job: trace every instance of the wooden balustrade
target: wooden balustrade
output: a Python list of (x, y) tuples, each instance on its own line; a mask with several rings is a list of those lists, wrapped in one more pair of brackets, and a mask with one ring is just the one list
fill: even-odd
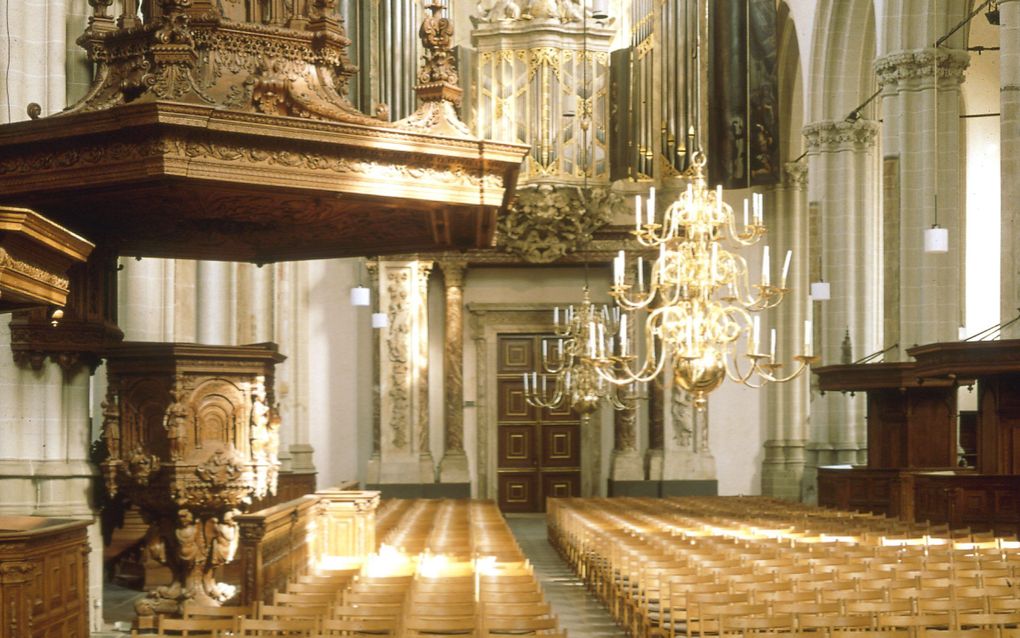
[(251, 604), (257, 601), (268, 602), (274, 590), (283, 588), (290, 578), (307, 572), (312, 555), (309, 546), (309, 538), (313, 517), (313, 510), (320, 500), (316, 496), (308, 495), (257, 512), (236, 516), (240, 540), (237, 555), (242, 580), (240, 597), (242, 604)]
[(348, 490), (342, 488), (358, 485), (355, 481), (344, 484), (251, 513), (237, 516), (240, 540), (236, 558), (237, 564), (233, 570), (240, 585), (240, 602), (246, 606), (259, 601), (269, 603), (274, 590), (283, 590), (287, 582), (306, 573), (315, 566), (340, 561), (356, 563), (375, 551), (375, 512), (379, 502), (379, 492)]

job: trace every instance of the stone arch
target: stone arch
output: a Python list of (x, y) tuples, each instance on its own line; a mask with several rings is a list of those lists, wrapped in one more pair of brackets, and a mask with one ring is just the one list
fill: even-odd
[[(872, 67), (876, 54), (875, 6), (872, 0), (822, 0), (817, 9), (812, 38), (809, 120), (815, 122), (825, 120), (841, 120), (876, 90), (876, 80)], [(875, 118), (869, 113), (869, 119)]]
[[(976, 0), (969, 0), (965, 2), (946, 2), (942, 0), (884, 0), (880, 9), (882, 28), (880, 47), (882, 54), (906, 50), (930, 48), (936, 39), (963, 20), (973, 7)], [(955, 49), (964, 49), (968, 35), (969, 27), (963, 27), (943, 45)]]
[(803, 70), (799, 42), (793, 18), (788, 4), (781, 0), (779, 4), (777, 16), (777, 33), (778, 39), (777, 54), (779, 102), (782, 107), (782, 115), (780, 119), (780, 159), (785, 162), (797, 157), (801, 154), (803, 145), (801, 133), (804, 122)]

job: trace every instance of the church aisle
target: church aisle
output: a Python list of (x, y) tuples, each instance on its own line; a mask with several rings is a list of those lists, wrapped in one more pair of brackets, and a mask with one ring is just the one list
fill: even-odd
[(548, 542), (545, 516), (535, 514), (508, 514), (506, 519), (522, 550), (534, 566), (535, 573), (551, 606), (559, 618), (561, 627), (568, 630), (569, 638), (621, 638), (626, 635), (614, 622), (603, 606), (585, 589), (584, 585), (576, 576)]

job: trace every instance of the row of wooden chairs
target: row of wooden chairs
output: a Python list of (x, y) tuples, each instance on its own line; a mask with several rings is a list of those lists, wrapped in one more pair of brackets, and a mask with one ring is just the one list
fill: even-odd
[(905, 632), (914, 638), (926, 631), (1013, 631), (1017, 624), (1020, 557), (1015, 540), (907, 524), (871, 515), (840, 512), (760, 498), (701, 498), (671, 499), (557, 499), (550, 502), (548, 518), (552, 542), (622, 626), (635, 636), (704, 636), (802, 633), (827, 634), (844, 630)]
[(463, 500), (421, 501), (384, 501), (380, 508), (382, 524), (377, 530), (380, 553), (368, 559), (359, 569), (320, 571), (293, 579), (284, 590), (275, 592), (271, 601), (244, 607), (207, 607), (185, 604), (181, 618), (158, 618), (157, 636), (299, 636), (313, 638), (340, 636), (391, 636), (507, 638), (511, 636), (541, 636), (545, 638), (565, 638), (533, 572), (494, 503)]

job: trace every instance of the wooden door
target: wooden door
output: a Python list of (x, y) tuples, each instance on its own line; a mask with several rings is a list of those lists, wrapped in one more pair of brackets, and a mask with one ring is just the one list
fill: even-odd
[(497, 393), (497, 462), (499, 507), (506, 512), (544, 512), (546, 497), (580, 496), (581, 466), (580, 418), (569, 408), (551, 410), (532, 407), (525, 401), (522, 374), (533, 371), (540, 364), (542, 335), (499, 335), (498, 340)]

